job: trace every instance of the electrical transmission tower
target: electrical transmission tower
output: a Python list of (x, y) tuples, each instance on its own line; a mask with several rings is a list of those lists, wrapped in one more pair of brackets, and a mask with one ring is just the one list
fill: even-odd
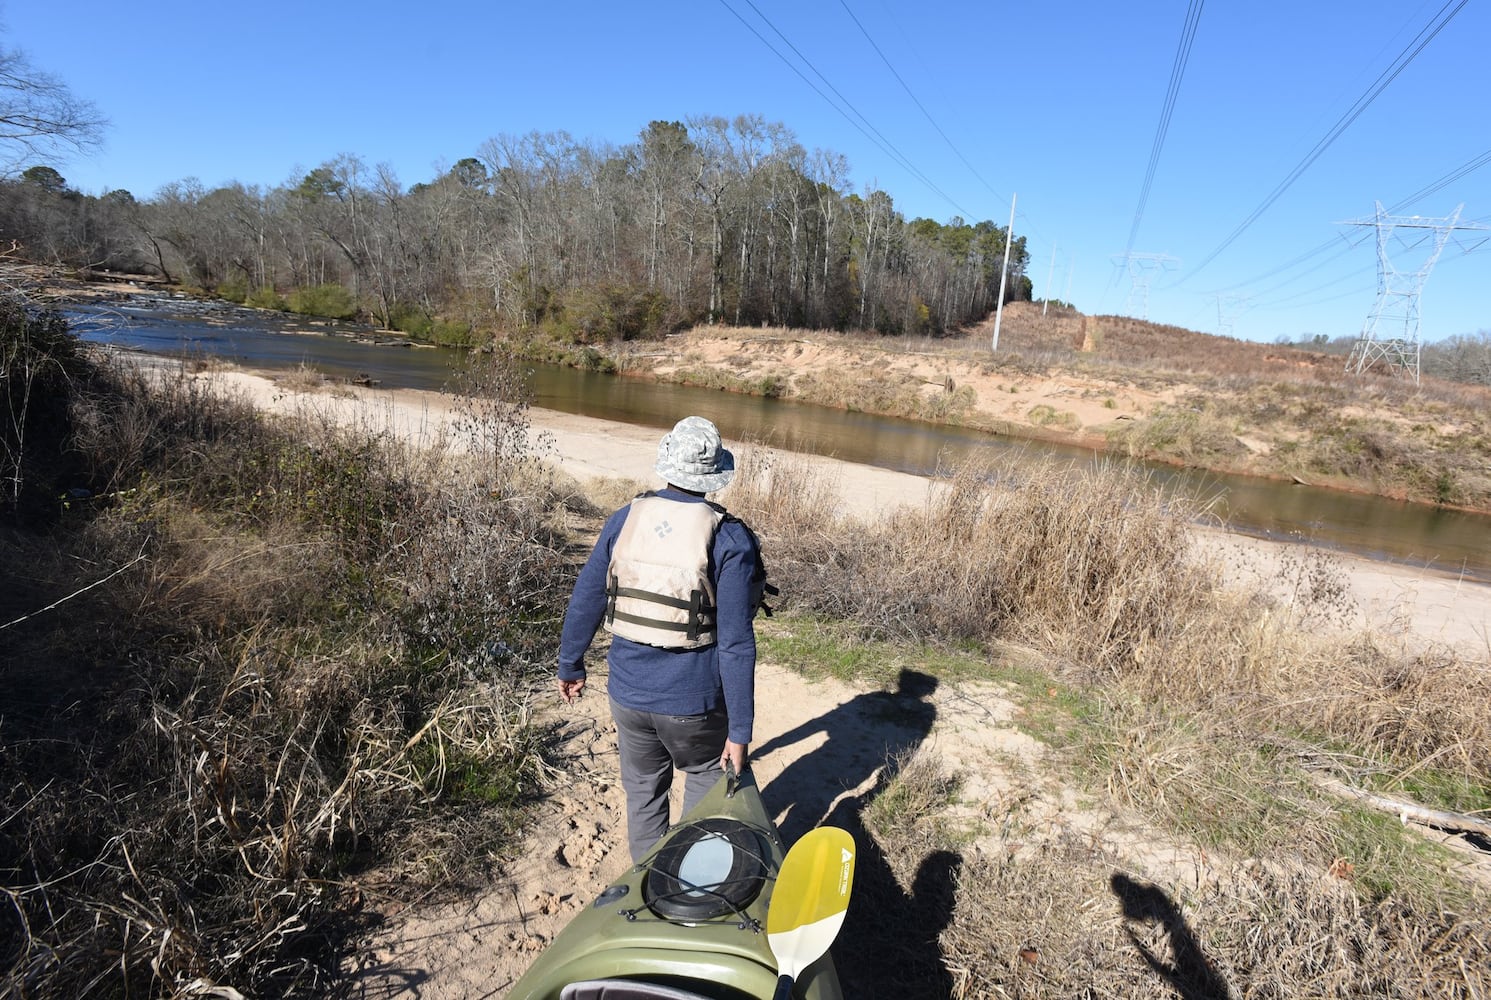
[(1234, 322), (1237, 317), (1252, 306), (1252, 296), (1239, 294), (1225, 295), (1220, 293), (1216, 295), (1218, 318), (1218, 336), (1229, 337), (1233, 336)]
[[(1410, 373), (1415, 383), (1419, 382), (1421, 349), (1419, 300), (1427, 277), (1447, 244), (1457, 232), (1487, 231), (1488, 227), (1472, 223), (1459, 223), (1463, 203), (1449, 217), (1437, 218), (1390, 216), (1377, 201), (1375, 217), (1343, 224), (1375, 227), (1378, 262), (1377, 297), (1347, 361), (1346, 372), (1360, 374), (1370, 370), (1379, 362), (1384, 363), (1391, 374)], [(1427, 249), (1427, 255), (1415, 271), (1401, 270), (1394, 266), (1388, 252), (1395, 245), (1407, 253)], [(1488, 238), (1482, 235), (1474, 241), (1477, 245)]]
[(1113, 257), (1114, 262), (1127, 270), (1131, 282), (1130, 291), (1126, 300), (1124, 310), (1130, 317), (1148, 320), (1148, 301), (1150, 284), (1155, 274), (1176, 268), (1180, 263), (1178, 259), (1165, 254), (1128, 252)]

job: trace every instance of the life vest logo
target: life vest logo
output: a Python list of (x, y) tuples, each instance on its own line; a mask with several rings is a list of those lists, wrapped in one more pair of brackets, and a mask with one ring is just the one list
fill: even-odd
[(673, 528), (669, 522), (665, 520), (654, 525), (654, 530), (660, 540), (664, 540), (667, 536), (673, 532)]

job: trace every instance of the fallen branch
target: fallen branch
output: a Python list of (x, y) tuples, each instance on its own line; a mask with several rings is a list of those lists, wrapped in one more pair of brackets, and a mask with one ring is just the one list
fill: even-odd
[(1417, 804), (1393, 799), (1351, 787), (1334, 780), (1324, 779), (1321, 784), (1329, 791), (1356, 799), (1376, 809), (1397, 815), (1403, 824), (1413, 821), (1420, 824), (1457, 833), (1471, 833), (1491, 838), (1491, 821), (1464, 814), (1426, 808)]
[(21, 623), (29, 619), (58, 607), (62, 604), (96, 587), (108, 582), (146, 557), (143, 551), (133, 559), (104, 578), (91, 583), (68, 595), (42, 608), (0, 625), (0, 631)]

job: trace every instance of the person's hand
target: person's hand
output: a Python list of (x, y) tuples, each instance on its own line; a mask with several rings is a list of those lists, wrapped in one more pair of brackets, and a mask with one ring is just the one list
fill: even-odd
[(722, 769), (726, 767), (727, 763), (733, 766), (734, 773), (738, 775), (745, 773), (748, 750), (748, 745), (734, 742), (727, 739), (719, 762)]
[(571, 704), (581, 695), (586, 683), (586, 679), (582, 677), (571, 680), (559, 679), (558, 684), (560, 696), (567, 703)]

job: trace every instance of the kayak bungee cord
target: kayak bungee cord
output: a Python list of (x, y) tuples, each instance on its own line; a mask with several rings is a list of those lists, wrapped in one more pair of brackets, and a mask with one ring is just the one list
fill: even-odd
[[(751, 892), (744, 903), (738, 903), (726, 893), (730, 888), (765, 881), (775, 882), (776, 873), (772, 871), (770, 860), (762, 850), (746, 848), (717, 831), (710, 830), (697, 843), (718, 841), (746, 856), (758, 866), (758, 871), (701, 884), (691, 881), (679, 872), (670, 871), (657, 864), (660, 853), (637, 865), (635, 870), (659, 874), (679, 888), (653, 895), (646, 906), (619, 909), (616, 914), (631, 922), (652, 920), (657, 922), (686, 926), (694, 922), (681, 918), (670, 917), (657, 912), (656, 904), (693, 896), (700, 896), (715, 900), (736, 918), (738, 928), (760, 934), (763, 928), (760, 920), (749, 915), (746, 910), (757, 894)], [(755, 834), (759, 842), (771, 843), (772, 832), (756, 825), (741, 822), (738, 827)], [(727, 770), (727, 779), (733, 783), (734, 775)]]

